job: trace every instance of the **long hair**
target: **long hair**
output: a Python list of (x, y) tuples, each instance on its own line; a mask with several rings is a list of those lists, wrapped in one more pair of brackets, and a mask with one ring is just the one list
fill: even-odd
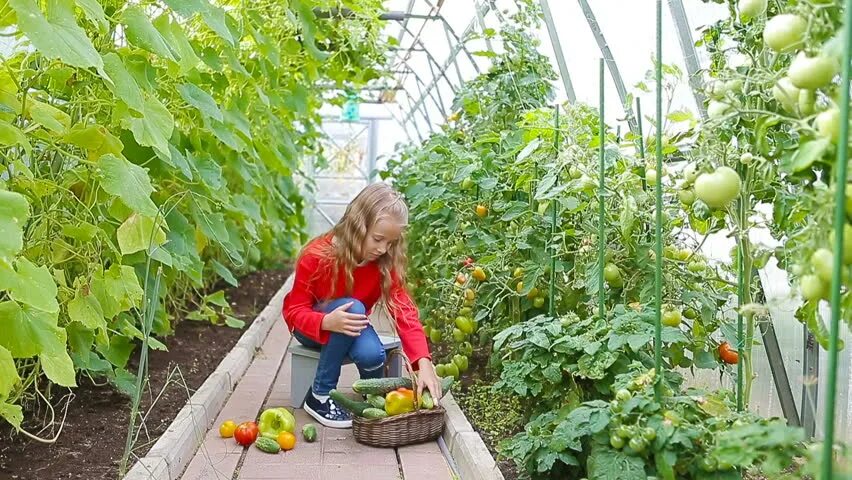
[[(344, 214), (335, 226), (320, 237), (331, 237), (330, 241), (323, 244), (319, 251), (320, 260), (332, 269), (333, 290), (337, 290), (337, 279), (342, 268), (346, 281), (346, 294), (351, 294), (353, 286), (353, 271), (358, 265), (358, 260), (362, 255), (361, 250), (369, 229), (382, 219), (398, 222), (404, 228), (408, 223), (408, 209), (401, 194), (385, 183), (374, 183), (363, 189), (347, 207)], [(404, 234), (395, 242), (390, 244), (386, 253), (376, 260), (381, 273), (381, 300), (390, 310), (395, 307), (390, 291), (394, 278), (404, 287), (405, 283), (406, 253)], [(339, 292), (333, 291), (332, 295), (339, 296)]]

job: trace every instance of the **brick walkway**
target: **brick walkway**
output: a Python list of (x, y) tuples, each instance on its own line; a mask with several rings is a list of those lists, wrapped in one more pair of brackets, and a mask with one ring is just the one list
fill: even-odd
[[(290, 336), (282, 320), (275, 324), (254, 359), (205, 437), (204, 441), (181, 478), (185, 480), (253, 480), (268, 479), (291, 480), (356, 480), (360, 479), (381, 480), (401, 479), (408, 480), (452, 480), (453, 475), (436, 442), (393, 449), (372, 448), (355, 442), (351, 430), (330, 429), (322, 427), (302, 410), (296, 410), (294, 414), (297, 421), (297, 444), (295, 449), (275, 455), (263, 453), (255, 447), (242, 448), (232, 439), (221, 439), (218, 434), (218, 426), (229, 418), (238, 423), (258, 417), (264, 407), (290, 406), (290, 356), (284, 353)], [(318, 426), (319, 439), (314, 443), (305, 443), (299, 431), (304, 423), (313, 423)], [(354, 365), (346, 365), (339, 386), (351, 385), (358, 375)], [(340, 388), (345, 392), (352, 389)]]

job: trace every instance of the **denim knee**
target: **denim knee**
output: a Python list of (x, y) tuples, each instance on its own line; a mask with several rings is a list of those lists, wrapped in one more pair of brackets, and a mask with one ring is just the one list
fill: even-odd
[(357, 314), (366, 315), (367, 311), (366, 306), (360, 301), (356, 299), (348, 299), (347, 304), (350, 300), (352, 303), (351, 307), (348, 310), (349, 313)]
[(380, 342), (377, 345), (366, 348), (354, 349), (350, 353), (353, 361), (360, 370), (374, 370), (384, 366), (386, 354)]

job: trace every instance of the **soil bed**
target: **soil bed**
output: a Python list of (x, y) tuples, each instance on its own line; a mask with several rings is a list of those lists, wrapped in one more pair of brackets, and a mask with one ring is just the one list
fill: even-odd
[[(80, 375), (62, 432), (56, 444), (47, 445), (28, 440), (4, 428), (5, 443), (0, 447), (0, 480), (89, 479), (115, 479), (124, 448), (129, 417), (130, 399), (109, 386), (96, 386), (85, 376)], [(214, 370), (289, 276), (292, 269), (288, 266), (278, 269), (255, 272), (240, 280), (240, 287), (226, 289), (226, 297), (232, 305), (234, 316), (246, 322), (244, 330), (191, 321), (180, 321), (173, 336), (163, 339), (169, 351), (150, 351), (149, 387), (143, 396), (141, 409), (146, 412), (171, 375), (172, 380), (152, 409), (146, 421), (147, 435), (143, 432), (134, 452), (142, 457), (166, 429), (189, 397), (183, 383), (194, 392)], [(40, 414), (25, 414), (24, 427), (32, 433), (41, 429)], [(136, 371), (138, 348), (128, 368)], [(63, 404), (55, 407), (61, 420)], [(180, 376), (174, 375), (175, 367), (179, 367)], [(41, 436), (52, 436), (53, 432), (43, 432)]]
[[(484, 415), (479, 411), (473, 411), (479, 407), (474, 405), (472, 389), (479, 385), (492, 385), (495, 380), (488, 366), (490, 355), (490, 345), (483, 347), (475, 348), (469, 359), (469, 370), (461, 376), (461, 386), (454, 388), (454, 396), (461, 409), (476, 432), (480, 435), (489, 451), (497, 463), (506, 480), (516, 480), (521, 478), (513, 461), (498, 459), (498, 446), (500, 441), (524, 430), (523, 424), (519, 424), (516, 428), (507, 433), (495, 434), (490, 432), (487, 424), (500, 418), (491, 418)], [(449, 361), (452, 356), (445, 345), (437, 345), (431, 344), (436, 360)]]

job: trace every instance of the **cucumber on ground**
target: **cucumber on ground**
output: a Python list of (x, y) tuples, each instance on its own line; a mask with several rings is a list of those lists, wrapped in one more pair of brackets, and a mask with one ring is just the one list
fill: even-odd
[(356, 393), (365, 394), (384, 395), (399, 388), (412, 388), (412, 383), (410, 378), (400, 377), (390, 377), (388, 378), (364, 379), (360, 379), (354, 382), (352, 388)]
[(375, 408), (384, 410), (385, 406), (385, 398), (380, 395), (371, 394), (367, 394), (367, 402), (371, 404)]
[(306, 442), (310, 443), (316, 441), (317, 437), (317, 431), (315, 425), (311, 424), (305, 424), (302, 429), (302, 435)]
[(255, 446), (262, 451), (267, 453), (276, 454), (280, 451), (280, 447), (277, 441), (270, 438), (261, 436), (257, 438), (255, 442)]
[(373, 406), (368, 403), (354, 400), (340, 392), (336, 390), (332, 390), (329, 395), (335, 402), (348, 411), (358, 416), (361, 416), (364, 410)]
[(366, 408), (362, 413), (363, 418), (373, 419), (386, 418), (388, 415), (386, 411), (381, 409), (375, 408)]

